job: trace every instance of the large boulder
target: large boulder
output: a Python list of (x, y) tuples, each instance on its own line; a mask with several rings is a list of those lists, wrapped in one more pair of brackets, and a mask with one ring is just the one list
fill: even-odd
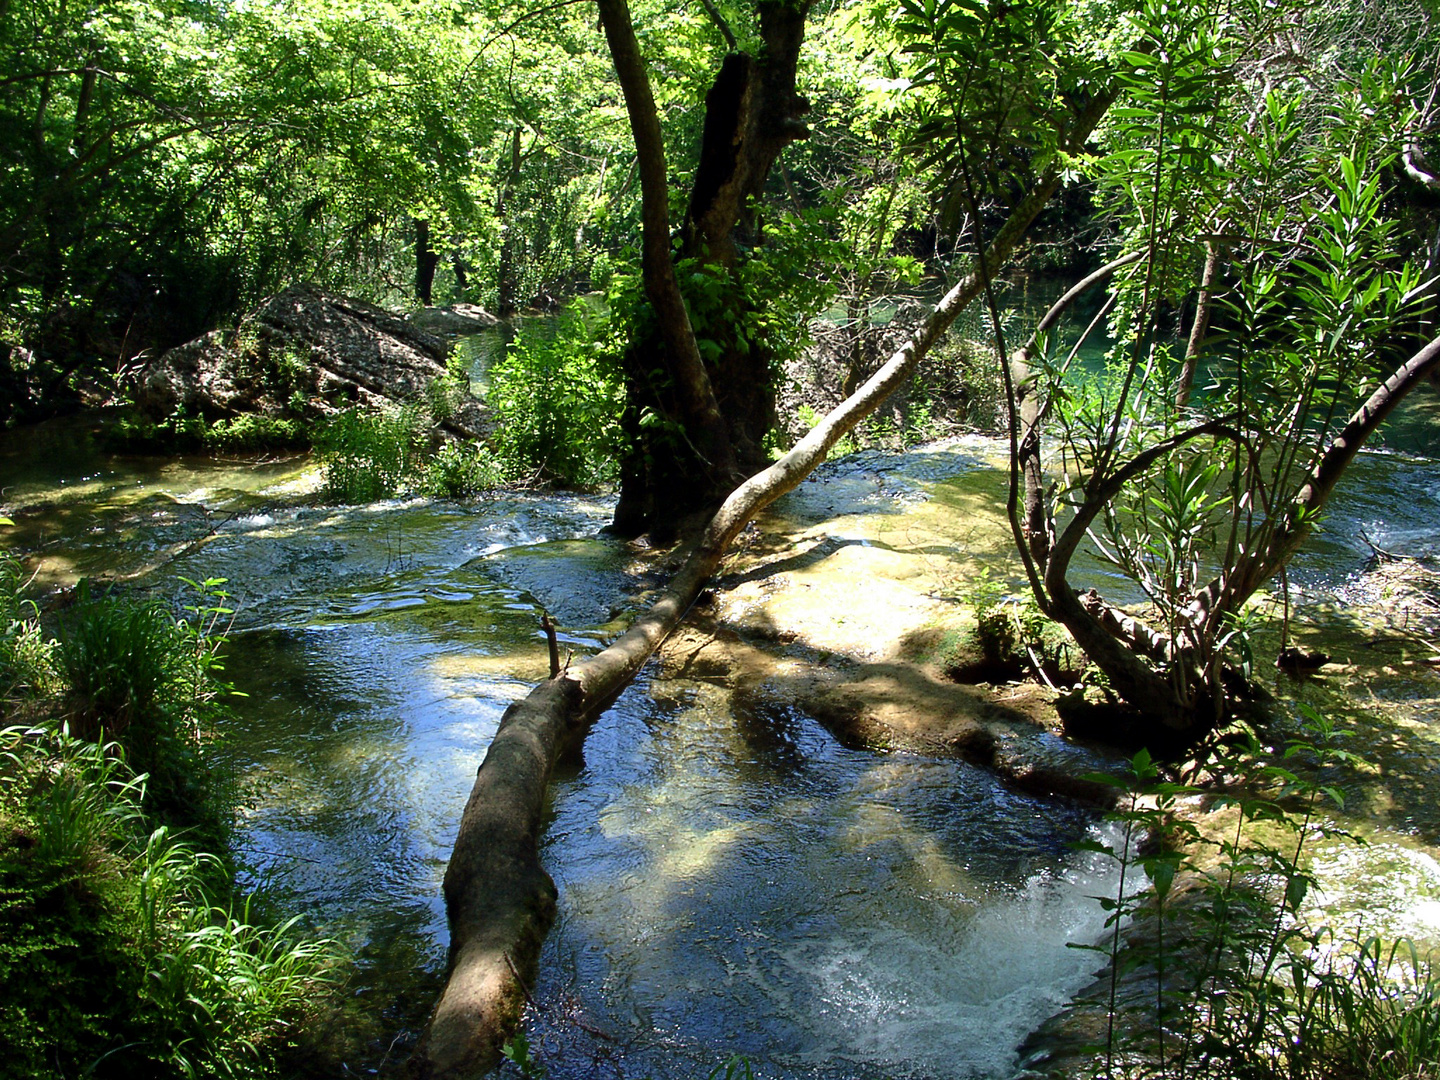
[[(212, 419), (248, 414), (321, 418), (355, 405), (377, 409), (427, 400), (447, 377), (445, 342), (374, 305), (298, 285), (269, 298), (231, 330), (217, 330), (161, 354), (137, 371), (134, 392), (136, 406), (157, 419), (180, 409)], [(465, 437), (480, 437), (487, 431), (484, 408), (471, 398), (456, 402), (450, 393), (444, 426)]]
[(424, 307), (413, 312), (406, 318), (410, 325), (428, 333), (458, 336), (472, 335), (492, 329), (500, 324), (501, 320), (481, 307), (471, 304), (458, 303), (442, 307)]

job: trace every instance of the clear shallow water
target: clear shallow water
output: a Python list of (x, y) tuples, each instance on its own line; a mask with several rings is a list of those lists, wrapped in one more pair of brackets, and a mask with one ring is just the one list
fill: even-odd
[[(733, 1052), (749, 1056), (760, 1075), (782, 1077), (1005, 1077), (1015, 1070), (1014, 1046), (1088, 980), (1096, 961), (1064, 943), (1094, 938), (1101, 922), (1090, 895), (1114, 890), (1111, 868), (1086, 862), (1067, 848), (1092, 827), (1086, 814), (1007, 791), (980, 770), (957, 762), (846, 751), (805, 715), (785, 711), (734, 717), (715, 686), (671, 683), (629, 691), (587, 739), (584, 770), (558, 784), (543, 854), (561, 889), (561, 918), (544, 947), (532, 1040), (551, 1053), (554, 1076), (588, 1075), (596, 1053), (621, 1059), (625, 1075), (702, 1076)], [(612, 1037), (584, 1039), (585, 1027)]]
[[(1065, 943), (1095, 938), (1102, 916), (1089, 897), (1114, 892), (1113, 873), (1069, 851), (1092, 822), (1066, 805), (1018, 796), (963, 763), (845, 751), (804, 714), (736, 706), (720, 686), (643, 678), (603, 717), (557, 783), (542, 857), (560, 888), (560, 917), (544, 948), (531, 1038), (553, 1075), (697, 1077), (739, 1052), (767, 1077), (1007, 1078), (1015, 1069), (1014, 1047), (1088, 979), (1097, 961)], [(604, 499), (516, 496), (468, 506), (416, 500), (337, 508), (309, 505), (316, 475), (305, 462), (124, 461), (102, 458), (64, 427), (0, 445), (6, 506), (17, 518), (16, 542), (43, 551), (53, 582), (109, 570), (140, 574), (134, 585), (180, 599), (177, 576), (229, 578), (237, 610), (227, 673), (245, 693), (218, 747), (242, 781), (241, 850), (251, 877), (350, 947), (357, 961), (353, 989), (389, 1037), (421, 1024), (442, 976), (447, 935), (439, 885), (462, 805), (504, 708), (545, 674), (541, 610), (557, 618), (567, 645), (583, 652), (613, 637), (616, 615), (643, 585), (619, 545), (593, 538), (611, 509)], [(1428, 429), (1423, 422), (1396, 449), (1364, 455), (1294, 577), (1331, 589), (1368, 556), (1360, 526), (1379, 544), (1413, 552), (1440, 537)], [(994, 447), (977, 442), (917, 455), (866, 455), (823, 472), (777, 508), (777, 520), (804, 525), (881, 514), (903, 539), (909, 515), (984, 486)], [(376, 1068), (388, 1046), (378, 1042), (356, 1071)]]
[[(1089, 866), (1066, 846), (1090, 828), (1089, 818), (1063, 805), (1017, 796), (961, 763), (845, 751), (804, 714), (734, 708), (726, 691), (710, 684), (642, 679), (594, 727), (579, 762), (562, 768), (542, 857), (560, 887), (560, 918), (545, 947), (532, 1036), (555, 1077), (585, 1073), (595, 1057), (578, 1039), (600, 1044), (621, 1076), (693, 1077), (738, 1051), (751, 1057), (759, 1075), (791, 1077), (1008, 1077), (1016, 1044), (1079, 987), (1097, 964), (1065, 943), (1095, 937), (1102, 915), (1086, 896), (1111, 890), (1107, 869)], [(33, 471), (6, 494), (64, 574), (140, 567), (135, 585), (179, 599), (178, 577), (228, 577), (237, 609), (226, 673), (244, 693), (217, 747), (242, 784), (239, 842), (250, 877), (350, 947), (358, 964), (352, 988), (389, 1034), (416, 1030), (443, 972), (446, 933), (439, 884), (465, 797), (504, 708), (545, 673), (540, 611), (553, 613), (569, 646), (583, 651), (609, 639), (617, 606), (642, 586), (620, 545), (593, 538), (610, 506), (588, 497), (510, 497), (472, 506), (406, 500), (346, 509), (294, 504), (308, 481), (305, 463), (159, 470), (151, 463), (74, 462), (95, 486), (83, 492), (61, 475)], [(826, 475), (798, 495), (790, 515), (805, 519), (834, 502), (847, 512), (898, 514), (950, 471), (976, 468), (970, 455), (921, 458), (913, 477), (891, 461)], [(378, 1042), (356, 1071), (376, 1068), (388, 1048)], [(176, 555), (148, 573), (138, 555)], [(198, 519), (173, 520), (173, 506), (200, 507)], [(64, 562), (71, 549), (84, 549), (84, 566)]]

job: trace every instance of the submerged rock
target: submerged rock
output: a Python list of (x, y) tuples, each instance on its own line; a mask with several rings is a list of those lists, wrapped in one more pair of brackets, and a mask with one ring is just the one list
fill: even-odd
[[(422, 401), (447, 375), (445, 342), (374, 305), (304, 285), (293, 287), (266, 300), (232, 330), (217, 330), (161, 354), (136, 373), (134, 392), (136, 406), (157, 419), (181, 410), (211, 419), (248, 414), (321, 418), (355, 405), (378, 409)], [(450, 407), (442, 426), (463, 437), (481, 437), (489, 427), (481, 404), (468, 399)]]

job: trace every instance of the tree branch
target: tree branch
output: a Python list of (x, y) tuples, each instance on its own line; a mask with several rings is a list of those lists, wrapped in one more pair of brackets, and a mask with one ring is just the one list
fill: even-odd
[(1353, 414), (1312, 468), (1306, 483), (1302, 485), (1267, 544), (1244, 558), (1201, 590), (1187, 609), (1187, 617), (1193, 625), (1201, 626), (1219, 612), (1233, 610), (1246, 600), (1282, 567), (1309, 535), (1340, 478), (1368, 438), (1413, 388), (1440, 368), (1440, 337), (1436, 337), (1396, 369)]
[(701, 5), (719, 30), (726, 43), (728, 50), (732, 52), (738, 51), (739, 46), (736, 37), (713, 0), (700, 0)]

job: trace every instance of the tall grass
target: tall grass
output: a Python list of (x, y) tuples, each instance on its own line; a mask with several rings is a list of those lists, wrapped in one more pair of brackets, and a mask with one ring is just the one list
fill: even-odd
[(228, 809), (201, 745), (204, 734), (215, 718), (218, 700), (230, 688), (217, 678), (221, 640), (215, 621), (227, 613), (218, 581), (191, 584), (199, 597), (185, 619), (178, 619), (160, 603), (114, 594), (93, 595), (83, 582), (77, 600), (60, 627), (58, 661), (68, 689), (67, 717), (71, 732), (83, 739), (112, 741), (122, 749), (131, 768), (147, 776), (146, 811), (171, 825), (198, 831), (202, 845), (223, 851), (228, 830)]
[(271, 930), (251, 924), (244, 908), (237, 914), (210, 901), (214, 858), (177, 839), (164, 825), (151, 831), (144, 808), (144, 778), (129, 770), (118, 745), (84, 741), (52, 728), (11, 727), (0, 733), (0, 979), (0, 1075), (21, 1077), (257, 1077), (271, 1075), (317, 996), (329, 980), (327, 943), (298, 941), (293, 921)]
[[(1170, 780), (1143, 751), (1132, 760), (1127, 776), (1106, 780), (1122, 789), (1119, 807), (1111, 816), (1124, 825), (1124, 841), (1116, 845), (1090, 844), (1121, 862), (1121, 885), (1115, 896), (1103, 899), (1109, 929), (1104, 942), (1088, 947), (1106, 954), (1109, 986), (1099, 997), (1105, 1036), (1095, 1048), (1095, 1076), (1275, 1080), (1440, 1080), (1440, 975), (1410, 942), (1367, 937), (1339, 939), (1329, 927), (1311, 923), (1305, 901), (1315, 883), (1307, 868), (1313, 838), (1347, 837), (1320, 814), (1327, 804), (1342, 805), (1342, 793), (1309, 777), (1356, 758), (1339, 747), (1340, 733), (1314, 710), (1303, 709), (1303, 728), (1278, 755), (1266, 751), (1253, 736), (1238, 748), (1217, 744), (1206, 768), (1222, 782), (1216, 792)], [(1203, 795), (1235, 818), (1233, 829), (1220, 838), (1205, 834), (1179, 810), (1179, 800)]]
[(23, 693), (46, 722), (0, 729), (0, 1079), (245, 1077), (278, 1076), (301, 1023), (322, 998), (333, 962), (327, 942), (305, 941), (294, 920), (270, 928), (251, 920), (247, 903), (232, 907), (233, 886), (224, 840), (229, 813), (204, 754), (204, 734), (224, 713), (220, 653), (228, 611), (219, 580), (191, 583), (195, 596), (180, 619), (154, 603), (85, 591), (65, 618), (59, 643), (44, 638), (33, 606), (21, 600), (15, 563), (0, 560), (0, 658), (16, 669), (14, 641), (33, 651), (41, 675), (7, 685), (7, 704)]

